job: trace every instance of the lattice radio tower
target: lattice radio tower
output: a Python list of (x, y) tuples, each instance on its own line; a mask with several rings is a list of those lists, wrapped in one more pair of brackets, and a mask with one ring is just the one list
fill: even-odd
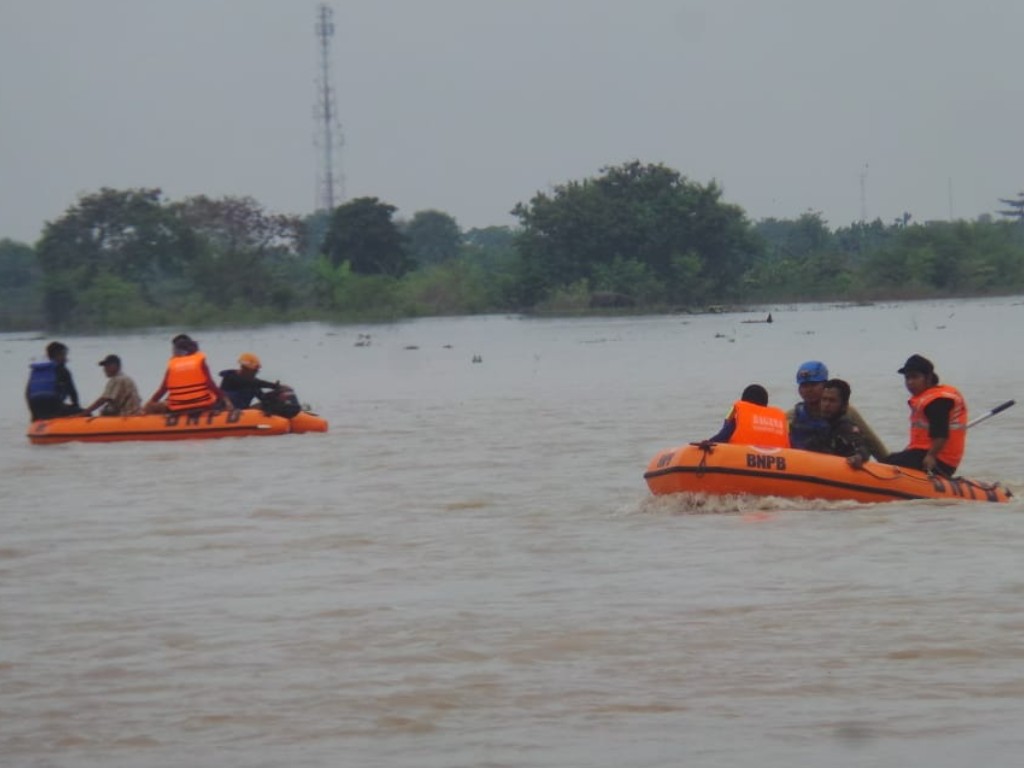
[(867, 197), (866, 184), (869, 166), (866, 162), (860, 174), (860, 223), (866, 223), (868, 214), (867, 205)]
[(334, 33), (333, 10), (326, 4), (320, 4), (315, 30), (320, 45), (320, 66), (316, 81), (317, 101), (313, 111), (317, 125), (313, 142), (322, 154), (317, 179), (317, 210), (332, 211), (344, 198), (344, 176), (339, 167), (341, 150), (344, 140), (337, 114), (334, 91), (330, 79), (330, 40)]

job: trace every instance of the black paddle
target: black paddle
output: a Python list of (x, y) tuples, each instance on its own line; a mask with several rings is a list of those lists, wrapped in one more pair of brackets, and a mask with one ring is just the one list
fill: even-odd
[(1009, 408), (1015, 404), (1015, 400), (1009, 400), (992, 409), (986, 413), (969, 421), (966, 426), (968, 428), (972, 427), (981, 422), (986, 420), (999, 413)]

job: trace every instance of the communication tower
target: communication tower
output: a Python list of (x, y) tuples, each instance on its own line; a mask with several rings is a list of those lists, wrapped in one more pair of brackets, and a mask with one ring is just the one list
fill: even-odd
[(344, 140), (336, 109), (335, 96), (330, 77), (330, 40), (334, 33), (333, 10), (326, 4), (319, 4), (315, 30), (320, 49), (320, 60), (319, 71), (316, 81), (317, 100), (314, 109), (316, 128), (313, 142), (321, 153), (320, 165), (317, 177), (317, 209), (330, 211), (344, 199), (344, 174), (339, 170), (341, 150)]
[(866, 223), (868, 214), (867, 209), (867, 204), (866, 183), (869, 166), (866, 162), (860, 174), (860, 223)]

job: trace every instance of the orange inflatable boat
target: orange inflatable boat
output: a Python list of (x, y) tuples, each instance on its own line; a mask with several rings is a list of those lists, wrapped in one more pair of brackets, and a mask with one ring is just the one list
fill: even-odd
[(929, 475), (920, 471), (867, 461), (861, 469), (850, 468), (845, 458), (800, 450), (714, 443), (693, 443), (659, 452), (650, 462), (644, 476), (651, 491), (656, 495), (684, 492), (718, 495), (740, 494), (865, 502), (875, 502), (920, 499), (945, 499), (994, 502), (1008, 502), (1014, 495), (999, 483), (991, 484), (960, 477), (950, 478)]
[(313, 413), (304, 411), (292, 418), (266, 415), (259, 408), (227, 411), (196, 411), (172, 414), (129, 416), (68, 417), (32, 422), (26, 435), (33, 444), (48, 444), (74, 441), (89, 442), (105, 442), (139, 440), (155, 441), (254, 436), (270, 436), (290, 433), (327, 432), (327, 421)]

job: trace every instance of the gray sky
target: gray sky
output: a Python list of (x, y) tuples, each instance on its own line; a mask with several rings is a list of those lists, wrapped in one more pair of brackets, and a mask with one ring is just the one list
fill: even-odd
[[(1024, 15), (1023, 0), (350, 0), (334, 0), (333, 77), (345, 142), (341, 160), (347, 198), (371, 195), (397, 206), (400, 218), (430, 207), (451, 213), (464, 228), (515, 223), (509, 209), (555, 184), (596, 175), (601, 167), (633, 160), (664, 163), (698, 182), (716, 179), (752, 219), (793, 216), (818, 209), (834, 227), (860, 219), (862, 176), (867, 215), (888, 221), (908, 210), (916, 220), (974, 216), (999, 209), (998, 199), (1024, 190), (1024, 97), (1019, 64)], [(171, 200), (193, 195), (250, 195), (272, 212), (306, 214), (315, 208), (318, 153), (313, 145), (318, 49), (314, 30), (317, 2), (291, 0), (0, 0), (0, 236), (34, 243), (45, 221), (59, 218), (79, 195), (104, 187), (160, 187)]]

